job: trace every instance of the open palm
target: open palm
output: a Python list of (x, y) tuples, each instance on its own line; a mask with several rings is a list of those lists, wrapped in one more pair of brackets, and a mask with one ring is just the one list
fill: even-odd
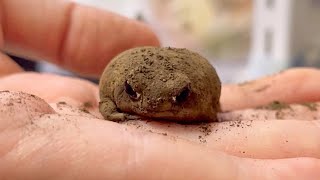
[[(30, 73), (24, 72), (2, 53), (0, 59), (0, 90), (10, 90), (0, 92), (0, 173), (0, 179), (176, 179), (307, 179), (320, 179), (320, 154), (319, 111), (316, 103), (320, 98), (318, 83), (320, 71), (315, 69), (295, 69), (248, 83), (239, 85), (223, 85), (221, 101), (224, 112), (219, 115), (221, 122), (205, 124), (185, 125), (152, 121), (130, 121), (120, 124), (103, 120), (98, 111), (98, 86), (85, 80), (49, 74)], [(110, 13), (72, 4), (66, 1), (34, 0), (23, 2), (16, 0), (4, 0), (0, 5), (3, 10), (0, 33), (0, 47), (5, 51), (38, 59), (46, 59), (61, 66), (85, 75), (98, 76), (110, 59), (116, 54), (128, 48), (141, 45), (158, 45), (158, 41), (151, 31), (145, 26)], [(45, 35), (50, 28), (52, 35)], [(272, 101), (280, 101), (267, 106)], [(30, 26), (31, 21), (37, 25)], [(51, 24), (47, 25), (49, 17)]]

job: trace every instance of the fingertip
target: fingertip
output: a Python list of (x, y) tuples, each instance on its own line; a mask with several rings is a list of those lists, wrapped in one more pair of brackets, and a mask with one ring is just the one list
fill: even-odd
[(44, 114), (48, 114), (55, 113), (51, 106), (42, 99), (34, 95), (21, 92), (7, 91), (0, 91), (0, 112), (2, 112), (0, 118), (0, 128), (17, 127), (22, 127), (20, 126), (29, 122), (35, 117), (40, 116)]
[(159, 47), (160, 45), (161, 47), (161, 43), (158, 37), (154, 31), (153, 31), (151, 27), (146, 24), (139, 22), (137, 23), (142, 27), (140, 28), (145, 29), (146, 33), (146, 39), (143, 40), (142, 45), (146, 44), (146, 45)]
[(19, 106), (18, 110), (26, 109), (27, 112), (36, 115), (47, 113), (54, 113), (54, 111), (49, 104), (39, 97), (32, 94), (16, 91), (12, 91), (2, 90), (4, 91), (0, 91), (0, 103), (4, 106), (0, 106), (2, 107)]
[(319, 81), (319, 77), (320, 71), (315, 68), (292, 68), (269, 76), (261, 77), (261, 78), (243, 83), (237, 84), (224, 85), (222, 89), (221, 96), (221, 102), (223, 111), (238, 110), (248, 108), (263, 106), (273, 102), (274, 101), (278, 101), (286, 103), (297, 103), (314, 102), (319, 101), (320, 97), (318, 92), (320, 88), (319, 83), (314, 83)]

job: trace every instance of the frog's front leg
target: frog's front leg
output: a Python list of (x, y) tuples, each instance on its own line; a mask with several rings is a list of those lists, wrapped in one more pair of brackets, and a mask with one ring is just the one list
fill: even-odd
[(135, 120), (142, 119), (140, 116), (128, 114), (126, 113), (118, 112), (118, 110), (115, 103), (109, 98), (103, 98), (105, 99), (101, 99), (101, 100), (99, 103), (99, 108), (100, 112), (104, 118), (104, 119), (117, 122), (128, 120)]

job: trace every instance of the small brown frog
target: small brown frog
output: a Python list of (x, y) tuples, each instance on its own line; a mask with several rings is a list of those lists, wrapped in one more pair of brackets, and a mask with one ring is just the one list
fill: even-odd
[(220, 110), (220, 105), (219, 101), (221, 92), (221, 82), (214, 68), (205, 58), (194, 52), (184, 49), (176, 48), (142, 47), (127, 50), (121, 53), (110, 62), (105, 69), (101, 77), (99, 86), (100, 90), (100, 111), (105, 119), (113, 121), (118, 121), (138, 119), (156, 119), (183, 122), (217, 121), (217, 114)]

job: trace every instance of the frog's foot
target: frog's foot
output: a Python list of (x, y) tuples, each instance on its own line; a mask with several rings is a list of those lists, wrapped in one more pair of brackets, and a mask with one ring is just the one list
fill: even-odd
[(118, 122), (132, 120), (142, 120), (143, 118), (143, 117), (136, 115), (124, 113), (115, 112), (117, 113), (113, 113), (106, 117), (106, 121), (107, 120)]
[(114, 102), (112, 101), (108, 98), (104, 98), (99, 104), (99, 109), (101, 113), (106, 120), (118, 122), (132, 120), (140, 120), (144, 118), (138, 115), (130, 114), (122, 112), (119, 112)]

